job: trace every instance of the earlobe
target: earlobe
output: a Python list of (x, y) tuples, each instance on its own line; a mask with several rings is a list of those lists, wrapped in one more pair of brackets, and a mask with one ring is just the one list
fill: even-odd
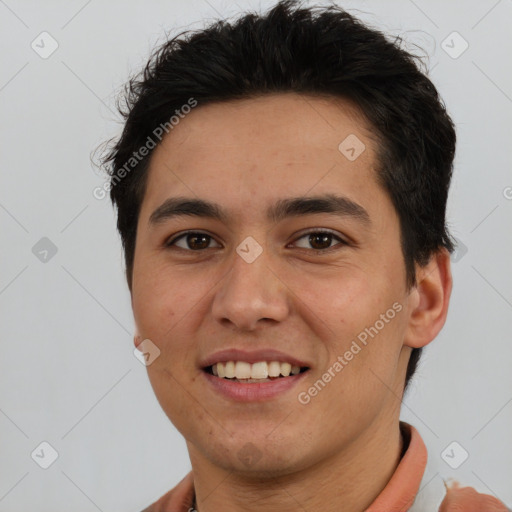
[(137, 326), (135, 326), (135, 331), (133, 339), (135, 348), (137, 348), (140, 344), (142, 341), (142, 335), (141, 337)]
[(433, 254), (427, 266), (417, 268), (417, 283), (409, 298), (410, 309), (409, 323), (404, 340), (404, 345), (414, 348), (419, 348), (428, 344), (437, 336), (444, 324), (446, 319), (452, 286), (452, 279), (450, 261), (450, 253), (444, 248)]
[[(140, 335), (138, 327), (136, 321), (135, 322), (135, 330), (133, 340), (135, 348), (137, 348), (140, 343), (142, 342), (142, 338)], [(134, 307), (133, 294), (130, 294), (130, 296), (132, 311), (134, 310), (133, 305)]]

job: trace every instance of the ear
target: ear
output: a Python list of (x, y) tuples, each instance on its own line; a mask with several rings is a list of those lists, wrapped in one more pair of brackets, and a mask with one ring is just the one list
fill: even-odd
[(139, 329), (135, 320), (135, 330), (133, 339), (135, 348), (137, 348), (143, 340), (142, 336), (140, 334)]
[(450, 260), (450, 253), (444, 248), (433, 254), (427, 266), (417, 267), (416, 274), (417, 284), (411, 291), (409, 298), (409, 324), (404, 339), (404, 345), (413, 348), (420, 348), (431, 342), (437, 335), (445, 323), (452, 287), (452, 280)]
[[(135, 348), (137, 348), (143, 340), (141, 336), (140, 335), (138, 327), (135, 319), (134, 318), (135, 326), (135, 330), (133, 340)], [(130, 297), (132, 310), (133, 312), (133, 294), (130, 293)]]

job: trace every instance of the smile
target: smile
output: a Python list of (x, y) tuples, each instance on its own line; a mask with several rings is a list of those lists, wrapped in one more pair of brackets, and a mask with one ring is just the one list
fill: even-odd
[(203, 369), (202, 374), (205, 380), (205, 385), (216, 394), (235, 402), (262, 402), (277, 398), (286, 396), (286, 392), (297, 386), (310, 372), (310, 368), (306, 367), (293, 366), (289, 363), (274, 361), (267, 362), (261, 361), (251, 364), (244, 361), (228, 361), (221, 363), (216, 363)]
[(307, 370), (307, 367), (299, 367), (288, 362), (272, 361), (261, 361), (253, 363), (242, 361), (228, 361), (226, 362), (218, 362), (206, 368), (205, 371), (210, 374), (220, 378), (248, 384), (255, 383), (270, 382), (274, 380), (299, 374)]

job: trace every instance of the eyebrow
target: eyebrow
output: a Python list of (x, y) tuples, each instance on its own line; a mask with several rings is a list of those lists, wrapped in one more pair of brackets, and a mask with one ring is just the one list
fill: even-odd
[[(322, 196), (286, 198), (279, 200), (267, 210), (267, 219), (271, 222), (277, 223), (285, 218), (326, 213), (355, 219), (367, 227), (371, 226), (371, 221), (368, 212), (359, 204), (346, 197), (333, 194), (327, 194)], [(154, 210), (149, 219), (149, 225), (157, 225), (176, 217), (189, 216), (213, 219), (227, 224), (230, 219), (229, 214), (218, 204), (202, 199), (183, 197), (173, 197), (166, 200)]]

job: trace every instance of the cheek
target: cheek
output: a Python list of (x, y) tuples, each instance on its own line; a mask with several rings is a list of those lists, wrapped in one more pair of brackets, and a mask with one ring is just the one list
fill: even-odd
[(139, 328), (151, 331), (152, 335), (161, 334), (172, 327), (177, 321), (192, 306), (188, 304), (195, 299), (194, 294), (188, 293), (189, 287), (183, 280), (180, 281), (179, 273), (171, 273), (156, 262), (143, 265), (134, 265), (132, 293), (132, 306), (135, 319)]
[(359, 380), (363, 369), (367, 378), (368, 368), (394, 367), (401, 346), (405, 307), (397, 299), (401, 299), (401, 290), (397, 288), (393, 276), (371, 275), (361, 269), (345, 269), (326, 278), (303, 281), (297, 288), (297, 294), (302, 300), (296, 303), (301, 308), (298, 314), (312, 327), (317, 337), (324, 340), (331, 362), (347, 353), (348, 365), (343, 371), (350, 374), (357, 369), (352, 378)]
[(324, 324), (328, 329), (329, 335), (340, 338), (356, 333), (374, 316), (374, 311), (379, 310), (379, 294), (374, 284), (369, 282), (364, 271), (357, 269), (350, 269), (336, 269), (328, 275), (312, 277), (308, 275), (308, 279), (297, 282), (296, 291), (301, 303), (305, 306), (304, 310), (310, 311), (309, 316), (318, 324)]
[(134, 288), (133, 297), (133, 313), (136, 325), (141, 336), (150, 339), (162, 349), (174, 338), (173, 333), (179, 329), (180, 321), (186, 314), (185, 299), (168, 290), (163, 293), (156, 289), (148, 288), (144, 290)]
[(166, 368), (181, 380), (190, 378), (194, 373), (194, 352), (190, 347), (195, 334), (202, 320), (208, 313), (206, 309), (208, 303), (205, 292), (212, 286), (208, 279), (190, 278), (185, 272), (160, 270), (155, 266), (153, 271), (138, 274), (133, 286), (132, 303), (134, 318), (140, 335), (151, 340), (161, 351), (159, 358), (148, 368), (150, 375)]

